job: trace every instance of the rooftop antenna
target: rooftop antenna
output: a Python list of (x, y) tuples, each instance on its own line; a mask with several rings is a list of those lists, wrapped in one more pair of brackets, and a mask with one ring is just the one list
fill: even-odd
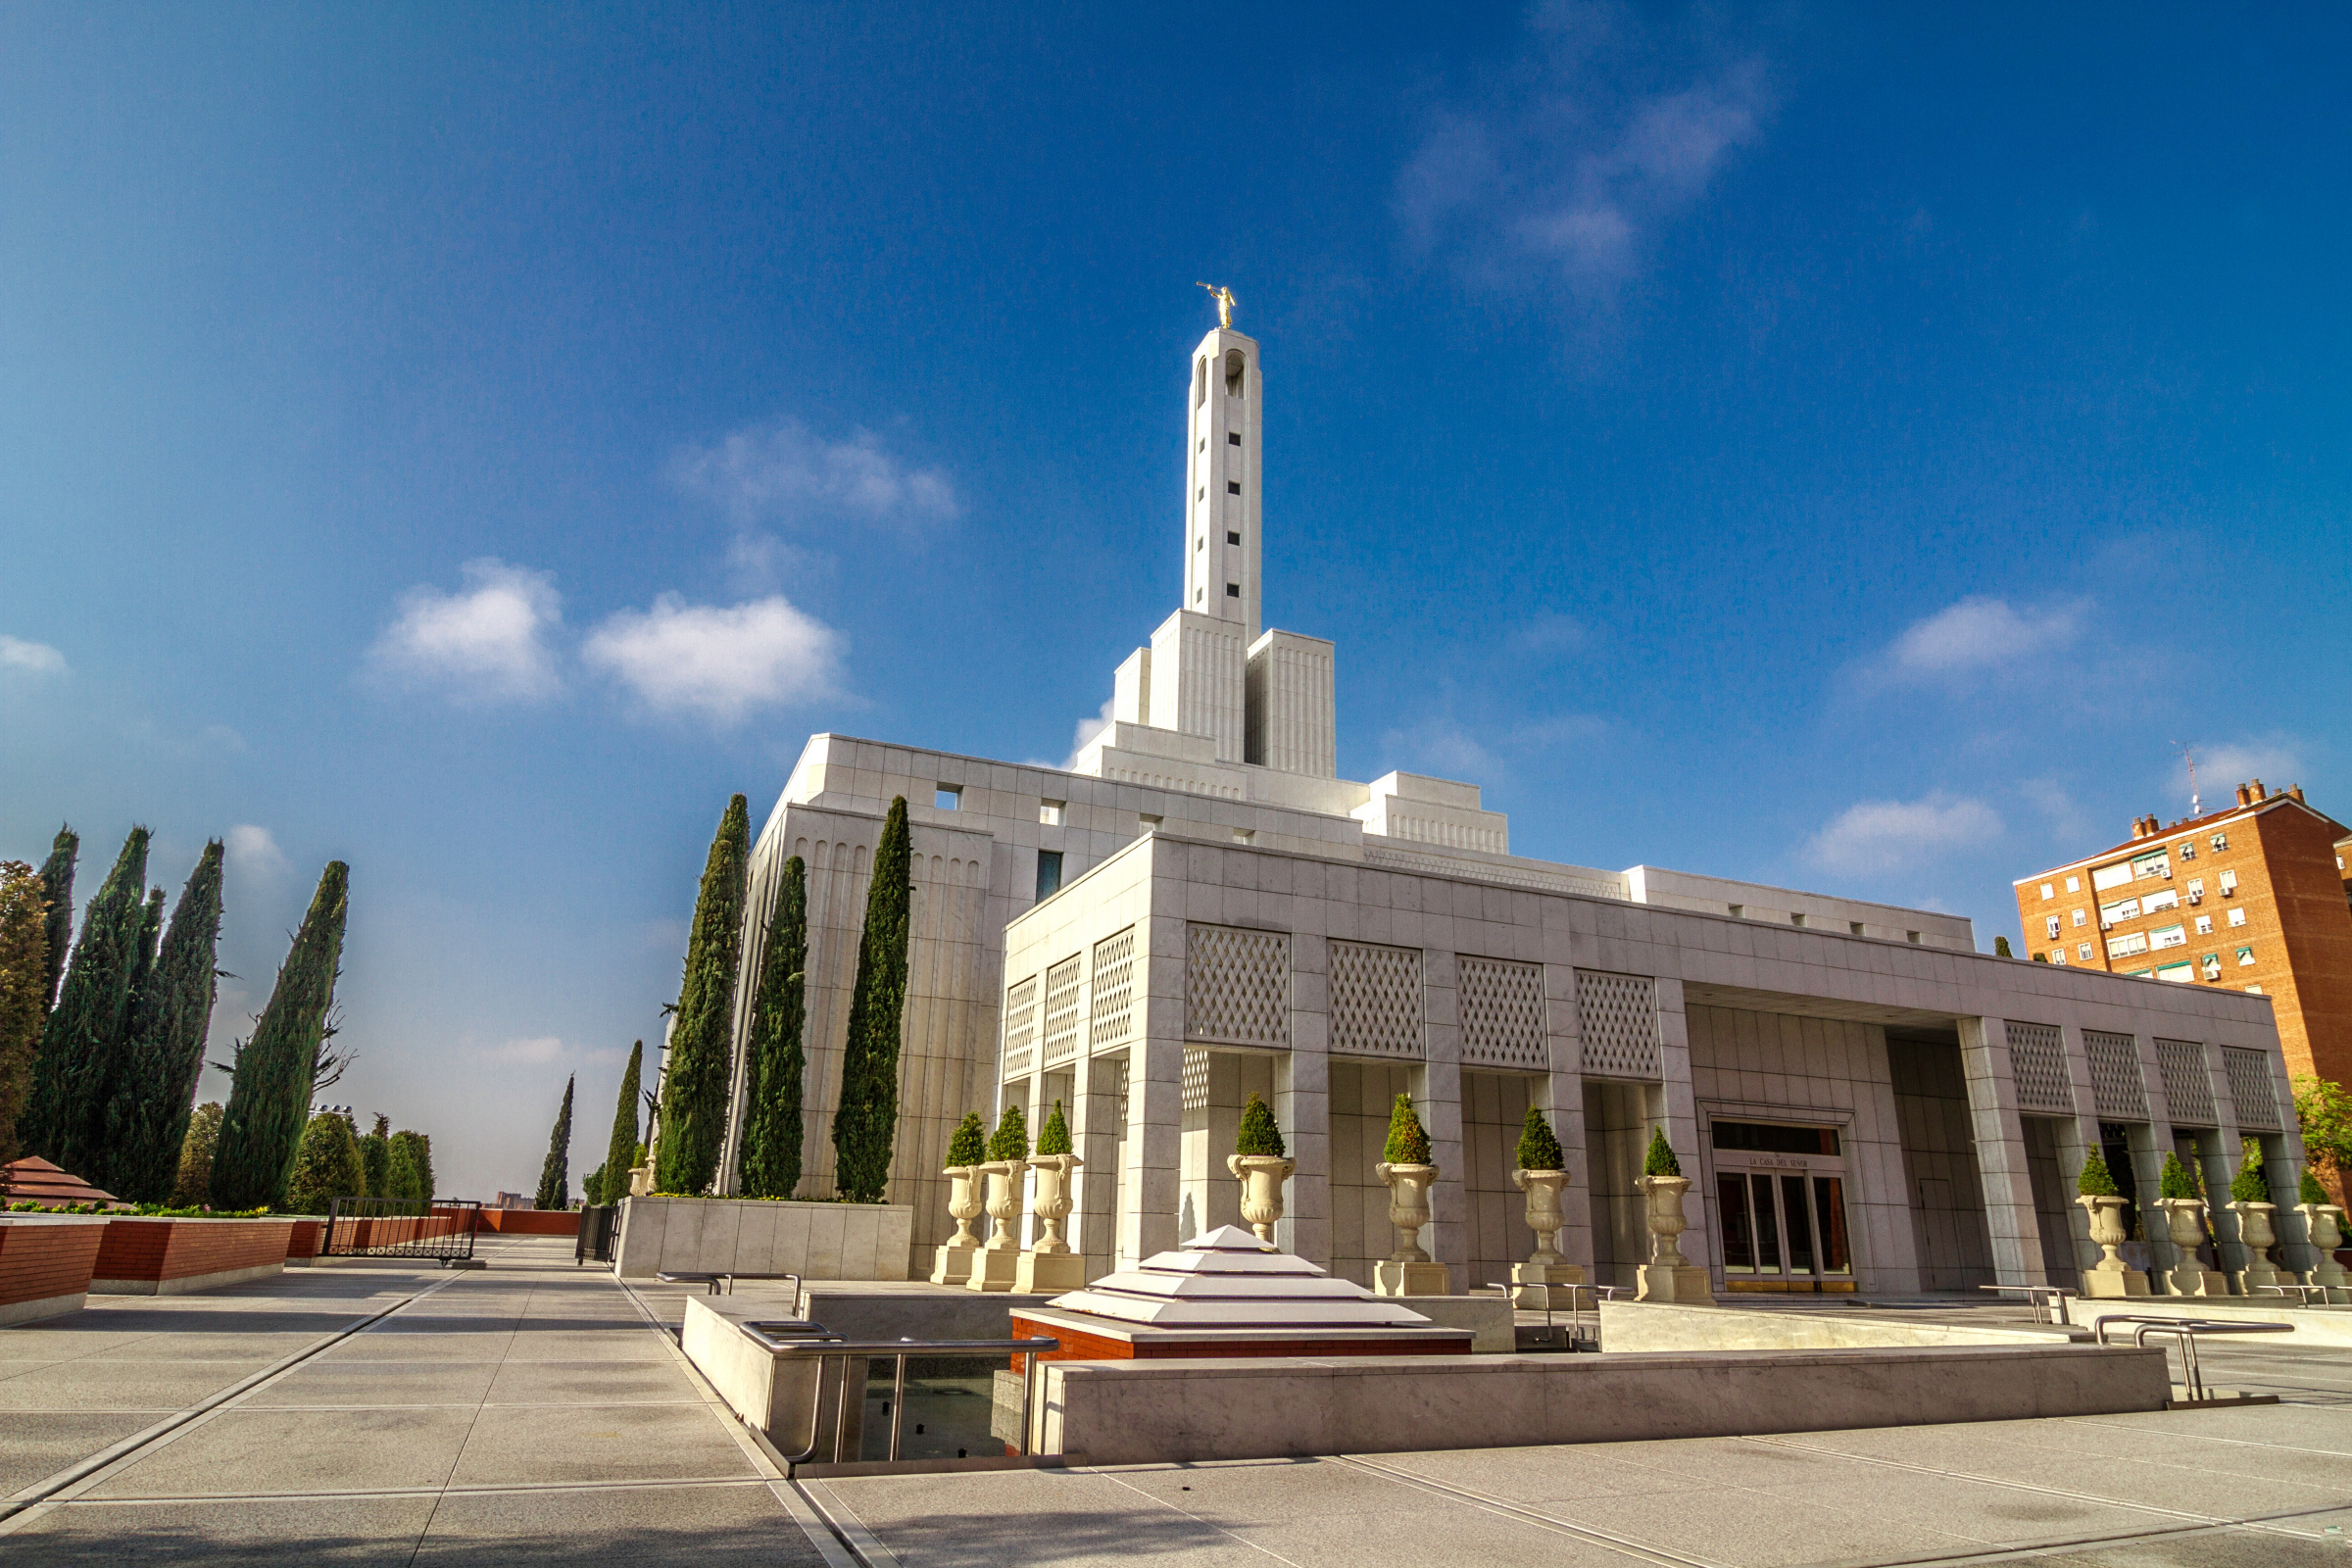
[(2191, 786), (2192, 797), (2190, 817), (2194, 819), (2201, 815), (2201, 802), (2197, 791), (2193, 746), (2198, 743), (2175, 741), (2175, 745), (2179, 748), (2186, 762)]

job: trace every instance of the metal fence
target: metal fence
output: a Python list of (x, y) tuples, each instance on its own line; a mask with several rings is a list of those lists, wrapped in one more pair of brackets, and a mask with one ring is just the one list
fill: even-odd
[(609, 1263), (612, 1261), (617, 1235), (619, 1206), (591, 1204), (581, 1208), (575, 1246), (575, 1265), (591, 1261)]
[(338, 1198), (331, 1200), (319, 1255), (414, 1258), (447, 1261), (471, 1259), (483, 1205), (475, 1200), (423, 1200), (389, 1199)]

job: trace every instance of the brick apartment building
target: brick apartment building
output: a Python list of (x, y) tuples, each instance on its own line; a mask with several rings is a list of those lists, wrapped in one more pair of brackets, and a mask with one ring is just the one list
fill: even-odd
[(2235, 988), (2271, 998), (2288, 1070), (2352, 1084), (2352, 878), (2344, 863), (2352, 854), (2352, 833), (2306, 803), (2299, 786), (2273, 793), (2258, 779), (2237, 788), (2235, 806), (2165, 826), (2154, 815), (2136, 819), (2130, 841), (2014, 883), (2027, 954), (2033, 959), (2176, 983)]

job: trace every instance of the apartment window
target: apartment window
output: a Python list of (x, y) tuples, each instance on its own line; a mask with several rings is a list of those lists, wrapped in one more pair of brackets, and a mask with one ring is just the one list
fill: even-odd
[(2222, 973), (2222, 965), (2217, 954), (2207, 954), (2202, 956), (2200, 963), (2204, 978), (2209, 982), (2218, 981)]
[(2079, 928), (2087, 923), (2087, 910), (2078, 907), (2072, 911), (2072, 923)]
[(2219, 876), (2218, 881), (2221, 891), (2226, 895), (2233, 893), (2237, 886), (2237, 878), (2234, 869), (2224, 869)]
[(2213, 930), (2213, 923), (2211, 915), (2200, 915), (2195, 918), (2194, 927), (2196, 934), (2201, 935), (2211, 934)]
[(1239, 496), (1242, 492), (1240, 481), (1229, 480), (1226, 487), (1228, 495)]
[(2231, 927), (2243, 927), (2246, 923), (2246, 910), (2242, 907), (2233, 907), (2229, 911), (2227, 924)]
[(2065, 889), (2069, 894), (2081, 892), (2081, 880), (2079, 876), (2070, 875), (2065, 880)]
[(1041, 801), (1039, 819), (1041, 825), (1055, 826), (1063, 826), (1066, 802), (1052, 800)]
[(2239, 966), (2252, 966), (2255, 962), (2254, 949), (2250, 946), (2236, 948), (2236, 958)]
[(1229, 545), (1237, 546), (1242, 542), (1240, 532), (1233, 530), (1228, 530), (1226, 537)]
[(2061, 923), (2060, 918), (2054, 915), (2046, 918), (2045, 923), (2047, 937), (2054, 940), (2061, 934)]
[(1240, 589), (1238, 584), (1228, 583), (1226, 587), (1226, 593), (1228, 598), (1240, 598)]
[(946, 810), (957, 810), (960, 805), (961, 787), (943, 785), (936, 786), (934, 803), (935, 808)]
[(2213, 834), (2210, 841), (2213, 851), (2226, 851), (2229, 847), (2228, 834), (2225, 832)]
[(2193, 860), (2197, 855), (2197, 850), (2193, 842), (2182, 842), (2176, 847), (2179, 858), (2182, 860)]
[(1061, 884), (1063, 857), (1061, 852), (1040, 850), (1037, 859), (1036, 884), (1036, 898), (1041, 901), (1056, 892)]
[(2041, 899), (2046, 900), (2055, 897), (2055, 890), (2053, 884), (2045, 882), (2040, 884), (2039, 895)]
[(2079, 945), (2077, 951), (2079, 961), (2085, 962), (2093, 961), (2094, 954), (2093, 946), (2087, 943)]

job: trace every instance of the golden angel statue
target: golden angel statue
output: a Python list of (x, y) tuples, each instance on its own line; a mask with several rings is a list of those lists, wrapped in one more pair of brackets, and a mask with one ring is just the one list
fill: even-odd
[(1230, 289), (1224, 286), (1212, 286), (1200, 281), (1196, 285), (1203, 288), (1215, 303), (1218, 311), (1220, 327), (1229, 329), (1232, 324), (1232, 315), (1239, 302)]

